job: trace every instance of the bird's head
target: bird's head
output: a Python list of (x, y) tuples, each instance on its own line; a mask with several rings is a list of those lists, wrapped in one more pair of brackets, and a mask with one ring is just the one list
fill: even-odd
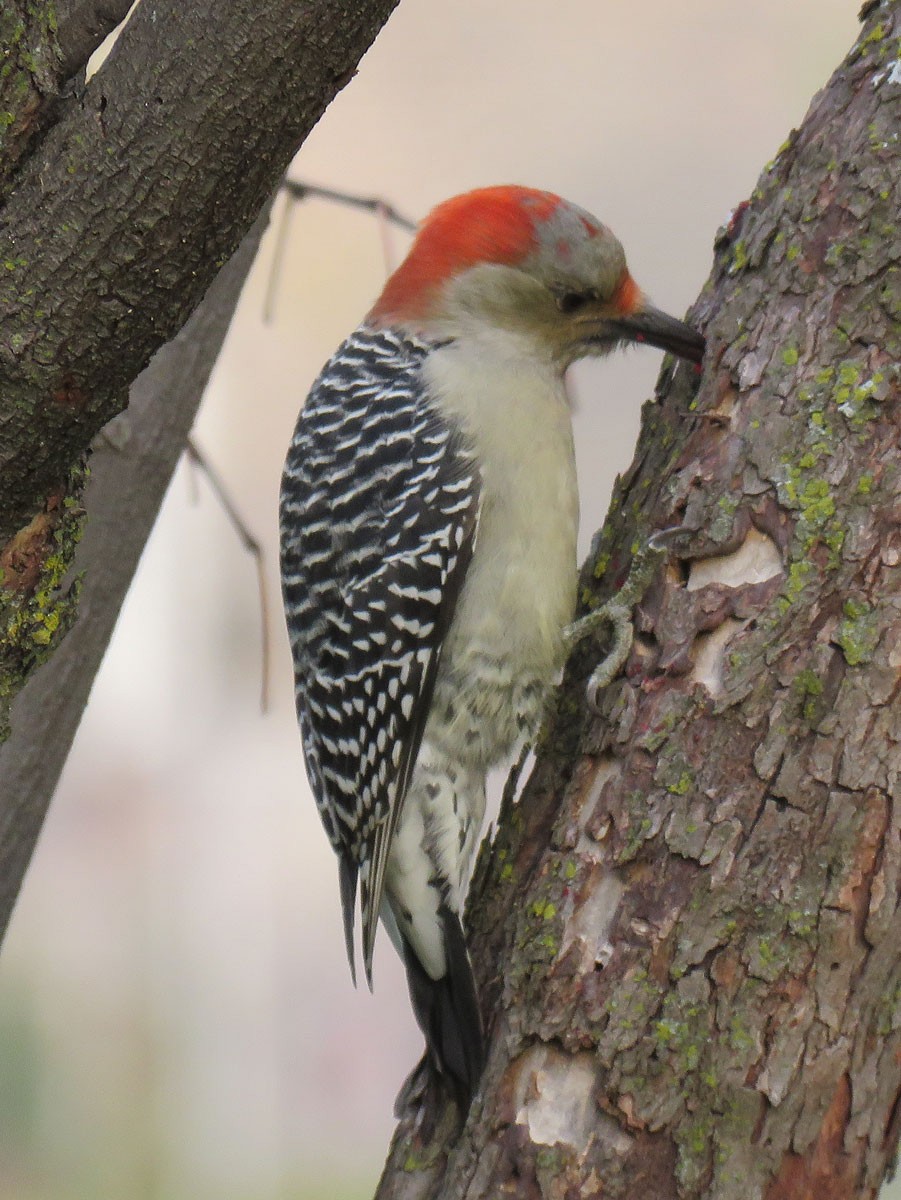
[(525, 335), (563, 367), (582, 357), (605, 354), (621, 343), (638, 342), (661, 348), (694, 362), (701, 362), (705, 340), (689, 326), (650, 305), (630, 275), (622, 247), (610, 230), (582, 209), (550, 193), (514, 186), (478, 189), (442, 203), (426, 217), (406, 258), (388, 281), (368, 320), (376, 324), (395, 325), (430, 335), (451, 336), (468, 328), (498, 328)]

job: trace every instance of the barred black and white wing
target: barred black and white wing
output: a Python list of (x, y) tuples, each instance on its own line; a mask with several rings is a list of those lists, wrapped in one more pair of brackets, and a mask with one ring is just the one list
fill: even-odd
[(285, 466), (280, 507), (283, 591), (295, 668), (296, 700), (308, 773), (325, 829), (340, 858), (341, 891), (348, 955), (353, 972), (353, 917), (359, 872), (365, 969), (371, 985), (371, 964), (388, 852), (419, 749), (444, 638), (473, 548), (479, 503), (477, 468), (461, 437), (429, 403), (420, 368), (432, 346), (396, 332), (363, 327), (347, 340), (321, 373), (301, 413)]

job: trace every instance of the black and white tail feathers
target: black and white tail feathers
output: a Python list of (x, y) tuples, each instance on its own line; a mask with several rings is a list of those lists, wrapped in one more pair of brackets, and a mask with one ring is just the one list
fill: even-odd
[[(442, 903), (438, 913), (442, 928), (447, 970), (443, 978), (434, 981), (426, 972), (409, 942), (398, 930), (391, 935), (399, 939), (414, 1013), (426, 1040), (428, 1060), (440, 1079), (446, 1083), (462, 1112), (468, 1110), (484, 1066), (485, 1054), (481, 1018), (471, 965), (459, 916)], [(343, 854), (339, 859), (339, 875), (347, 953), (354, 982), (356, 978), (353, 942), (353, 924), (358, 868)]]
[(402, 936), (403, 954), (411, 1000), (418, 1023), (425, 1037), (429, 1060), (439, 1075), (447, 1084), (462, 1111), (468, 1110), (484, 1066), (485, 1052), (481, 1020), (471, 965), (459, 916), (442, 904), (439, 913), (443, 929), (447, 973), (436, 982), (427, 974), (409, 943)]

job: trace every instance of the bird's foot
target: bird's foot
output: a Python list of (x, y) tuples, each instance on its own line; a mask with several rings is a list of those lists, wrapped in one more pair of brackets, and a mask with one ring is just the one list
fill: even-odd
[(687, 530), (685, 526), (676, 526), (654, 533), (634, 555), (627, 578), (621, 589), (609, 600), (591, 612), (569, 624), (563, 632), (567, 652), (578, 642), (593, 634), (602, 626), (608, 626), (611, 631), (611, 645), (607, 654), (592, 673), (586, 686), (586, 701), (593, 712), (599, 712), (600, 694), (615, 678), (627, 661), (634, 639), (633, 610), (648, 588), (661, 558), (665, 555), (672, 540)]

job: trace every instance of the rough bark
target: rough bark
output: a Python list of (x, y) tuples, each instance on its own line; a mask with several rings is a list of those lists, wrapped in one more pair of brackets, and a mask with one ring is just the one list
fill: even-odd
[[(53, 109), (53, 120), (18, 162), (0, 219), (0, 737), (5, 731), (8, 702), (69, 626), (75, 611), (74, 596), (62, 586), (80, 528), (81, 461), (97, 431), (126, 405), (128, 387), (156, 349), (176, 333), (239, 243), (303, 139), (346, 80), (397, 0), (311, 0), (303, 5), (281, 0), (262, 6), (245, 0), (183, 4), (181, 0), (154, 0), (137, 6), (109, 58), (79, 99)], [(62, 53), (50, 7), (17, 0), (14, 14), (38, 14), (21, 22), (24, 51), (12, 61), (29, 64), (43, 46), (58, 78)], [(14, 128), (44, 93), (32, 87), (11, 110)], [(8, 148), (12, 159), (22, 148), (17, 140)]]
[(0, 197), (4, 194), (20, 162), (45, 124), (57, 99), (64, 72), (53, 7), (33, 0), (7, 0), (0, 8), (0, 45), (3, 57), (0, 66)]
[(56, 10), (62, 74), (64, 79), (68, 79), (86, 66), (91, 56), (107, 36), (126, 18), (133, 0), (57, 0)]
[(630, 1197), (735, 1200), (861, 1200), (874, 1197), (896, 1152), (901, 1121), (901, 828), (901, 452), (897, 430), (901, 408), (901, 3), (869, 4), (860, 40), (717, 242), (714, 271), (692, 315), (710, 339), (701, 385), (690, 368), (665, 369), (645, 418), (635, 461), (617, 486), (610, 515), (582, 578), (584, 604), (601, 602), (623, 581), (632, 551), (655, 529), (687, 528), (636, 610), (637, 638), (624, 674), (603, 692), (599, 716), (586, 711), (583, 686), (601, 646), (577, 649), (522, 798), (505, 802), (494, 844), (483, 848), (472, 889), (469, 930), (491, 1044), (484, 1084), (464, 1128), (434, 1094), (407, 1103), (378, 1193), (379, 1200)]
[(121, 607), (173, 473), (179, 459), (255, 255), (269, 210), (262, 214), (179, 334), (158, 352), (130, 389), (128, 412), (118, 417), (100, 437), (91, 459), (91, 476), (83, 499), (90, 518), (76, 552), (74, 568), (83, 578), (77, 621), (51, 659), (33, 674), (12, 705), (12, 733), (0, 750), (0, 942), (4, 934), (33, 849)]
[(48, 124), (59, 116), (59, 105), (65, 98), (74, 99), (79, 89), (74, 82), (68, 87), (63, 85), (85, 67), (91, 55), (104, 39), (125, 17), (131, 5), (131, 0), (59, 0), (55, 5), (34, 0), (5, 0), (0, 9), (0, 46), (3, 52), (3, 61), (0, 67), (0, 195), (4, 195), (21, 162)]

